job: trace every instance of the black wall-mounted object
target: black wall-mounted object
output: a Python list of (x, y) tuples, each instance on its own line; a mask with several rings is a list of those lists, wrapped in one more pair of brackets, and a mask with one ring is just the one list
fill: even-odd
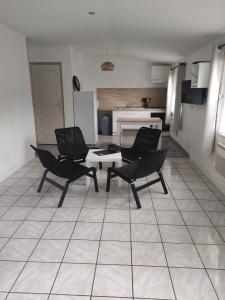
[(182, 82), (182, 87), (181, 102), (183, 103), (199, 105), (203, 105), (207, 98), (208, 89), (206, 88), (191, 88), (191, 80), (185, 80), (183, 81)]
[(74, 75), (72, 79), (73, 88), (74, 92), (79, 91), (80, 91), (81, 87), (80, 88), (80, 83), (78, 77)]

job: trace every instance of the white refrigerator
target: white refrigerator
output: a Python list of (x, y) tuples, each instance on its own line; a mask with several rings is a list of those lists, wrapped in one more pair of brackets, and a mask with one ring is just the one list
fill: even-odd
[(74, 95), (74, 110), (75, 126), (76, 126), (80, 127), (84, 136), (86, 144), (96, 144), (98, 140), (97, 114), (97, 99), (96, 92), (90, 91), (81, 91), (79, 92), (75, 92)]

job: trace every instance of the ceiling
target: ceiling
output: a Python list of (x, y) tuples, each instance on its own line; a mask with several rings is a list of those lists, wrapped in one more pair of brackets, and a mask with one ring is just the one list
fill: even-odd
[[(13, 28), (27, 36), (31, 45), (73, 45), (80, 49), (87, 49), (91, 51), (98, 51), (108, 48), (110, 53), (130, 56), (160, 62), (172, 62), (203, 46), (222, 35), (225, 31), (225, 0), (219, 0), (0, 0), (0, 22)], [(97, 13), (93, 17), (88, 14), (92, 9)]]

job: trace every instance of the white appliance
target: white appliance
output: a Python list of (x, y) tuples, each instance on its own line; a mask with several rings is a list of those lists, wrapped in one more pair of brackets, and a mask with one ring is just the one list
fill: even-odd
[(75, 126), (76, 126), (80, 127), (84, 136), (86, 144), (96, 144), (98, 140), (97, 116), (97, 100), (96, 93), (92, 91), (81, 91), (79, 92), (75, 92), (74, 95), (74, 108)]

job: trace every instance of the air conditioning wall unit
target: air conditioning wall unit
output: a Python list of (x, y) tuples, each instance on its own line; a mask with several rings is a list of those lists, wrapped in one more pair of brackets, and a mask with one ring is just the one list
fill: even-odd
[(154, 83), (167, 83), (168, 81), (169, 70), (170, 66), (165, 65), (163, 65), (158, 66), (152, 66), (151, 71), (151, 82)]

